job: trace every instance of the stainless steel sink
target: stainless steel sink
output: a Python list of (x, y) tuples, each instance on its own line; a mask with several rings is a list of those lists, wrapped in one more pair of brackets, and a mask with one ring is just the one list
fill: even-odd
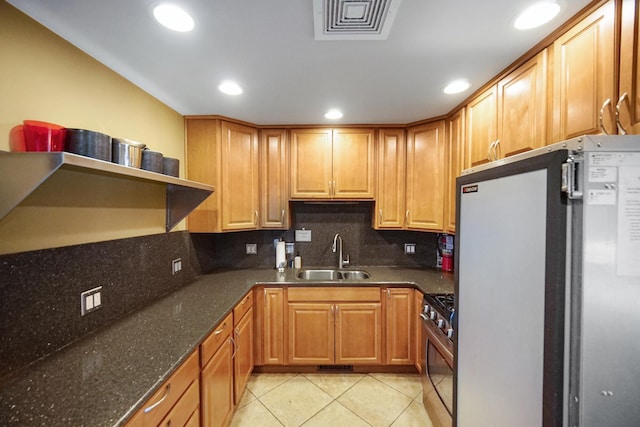
[(360, 270), (349, 270), (327, 269), (307, 269), (300, 271), (297, 275), (298, 279), (307, 280), (329, 281), (342, 280), (361, 280), (370, 278), (370, 274), (368, 272)]

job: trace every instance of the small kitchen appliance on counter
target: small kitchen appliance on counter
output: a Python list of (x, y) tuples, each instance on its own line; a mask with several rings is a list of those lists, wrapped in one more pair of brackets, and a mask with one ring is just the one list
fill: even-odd
[[(459, 427), (603, 427), (640, 426), (640, 369), (639, 356), (640, 304), (640, 136), (594, 136), (576, 138), (464, 171), (457, 181), (456, 277), (453, 424)], [(494, 248), (501, 249), (498, 257)]]

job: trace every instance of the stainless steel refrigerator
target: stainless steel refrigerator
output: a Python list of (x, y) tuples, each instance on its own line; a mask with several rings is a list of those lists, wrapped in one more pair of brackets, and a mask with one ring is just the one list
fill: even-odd
[(457, 215), (455, 292), (454, 425), (461, 427), (567, 426), (598, 427), (640, 426), (640, 136), (584, 136), (466, 170), (457, 180)]

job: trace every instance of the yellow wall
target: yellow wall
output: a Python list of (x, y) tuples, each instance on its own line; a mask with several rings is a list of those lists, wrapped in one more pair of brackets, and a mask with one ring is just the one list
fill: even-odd
[[(87, 129), (102, 132), (112, 136), (133, 139), (147, 144), (151, 149), (162, 152), (166, 156), (180, 159), (180, 176), (184, 178), (184, 121), (181, 115), (5, 2), (0, 0), (0, 150), (9, 150), (9, 133), (11, 128), (26, 119), (38, 120), (55, 123), (66, 127)], [(97, 224), (84, 231), (81, 240), (60, 238), (47, 241), (28, 234), (28, 225), (22, 224), (19, 230), (3, 230), (3, 222), (0, 218), (0, 240), (8, 235), (12, 235), (12, 240), (39, 241), (35, 248), (32, 244), (20, 245), (21, 250), (34, 249), (149, 234), (149, 227), (140, 228), (133, 221), (130, 229), (120, 230), (114, 234), (108, 227)], [(55, 212), (47, 212), (47, 219), (55, 223)], [(152, 230), (163, 232), (161, 224)], [(123, 215), (138, 215), (134, 210)], [(176, 229), (185, 229), (183, 221)], [(38, 218), (37, 212), (33, 217), (34, 221)], [(152, 216), (156, 218), (158, 213), (154, 212)]]

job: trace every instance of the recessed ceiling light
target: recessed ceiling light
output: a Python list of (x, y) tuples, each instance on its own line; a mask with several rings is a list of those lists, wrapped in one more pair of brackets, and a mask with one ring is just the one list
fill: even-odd
[(325, 113), (324, 117), (328, 119), (339, 119), (343, 117), (343, 113), (339, 110), (335, 109), (332, 109)]
[(559, 4), (554, 1), (543, 1), (536, 3), (526, 9), (518, 15), (514, 22), (514, 28), (521, 30), (525, 30), (538, 27), (550, 21), (559, 13), (561, 8)]
[(232, 81), (226, 80), (228, 81), (223, 81), (218, 87), (219, 90), (224, 93), (228, 95), (239, 95), (243, 93), (243, 89), (236, 83)]
[(182, 32), (192, 31), (195, 25), (193, 18), (184, 10), (177, 6), (169, 4), (162, 4), (157, 6), (153, 10), (153, 15), (158, 22), (164, 26), (172, 30)]
[(444, 93), (449, 94), (455, 94), (460, 93), (466, 90), (470, 87), (470, 83), (466, 80), (460, 79), (461, 80), (457, 80), (453, 81), (447, 85), (444, 89)]

